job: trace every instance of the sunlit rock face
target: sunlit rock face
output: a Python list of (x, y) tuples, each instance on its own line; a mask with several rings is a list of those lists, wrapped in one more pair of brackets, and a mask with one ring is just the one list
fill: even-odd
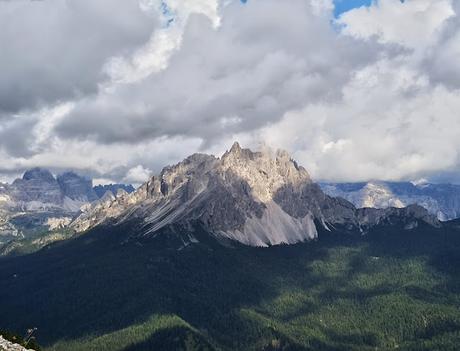
[(99, 201), (85, 208), (82, 213), (70, 226), (80, 233), (103, 223), (107, 225), (118, 225), (134, 219), (142, 223), (134, 234), (138, 236), (156, 235), (163, 228), (174, 225), (192, 233), (197, 225), (216, 237), (231, 239), (246, 245), (261, 246), (297, 243), (315, 238), (320, 230), (351, 230), (361, 232), (375, 225), (386, 223), (385, 218), (391, 215), (394, 221), (405, 223), (407, 217), (416, 222), (421, 221), (436, 225), (436, 220), (429, 216), (424, 209), (408, 211), (395, 209), (393, 214), (377, 210), (373, 215), (360, 213), (348, 200), (327, 196), (317, 184), (312, 181), (307, 171), (296, 163), (286, 151), (273, 151), (267, 148), (254, 152), (235, 143), (222, 157), (218, 158), (211, 155), (195, 154), (175, 165), (166, 167), (133, 193), (109, 194)]
[(351, 202), (357, 207), (382, 208), (395, 207), (400, 208), (408, 206), (412, 204), (417, 204), (425, 208), (432, 214), (437, 216), (439, 220), (448, 220), (460, 217), (460, 186), (451, 184), (433, 184), (425, 182), (395, 182), (373, 181), (365, 183), (325, 183), (321, 184), (322, 190), (331, 196), (341, 197)]
[(29, 235), (35, 235), (48, 230), (53, 230), (65, 228), (79, 212), (82, 206), (94, 201), (98, 198), (92, 186), (92, 181), (78, 175), (73, 172), (66, 172), (56, 177), (48, 170), (41, 168), (33, 168), (25, 172), (22, 178), (16, 180), (11, 184), (0, 184), (0, 244), (12, 239), (25, 237)]
[(28, 349), (20, 345), (9, 341), (4, 338), (0, 335), (0, 351), (33, 351), (32, 349)]
[(119, 190), (121, 189), (129, 193), (135, 192), (135, 188), (130, 184), (121, 184), (115, 183), (117, 184), (111, 184), (99, 185), (92, 187), (95, 192), (98, 198), (102, 198), (105, 194), (108, 191), (112, 193), (114, 195), (116, 195)]

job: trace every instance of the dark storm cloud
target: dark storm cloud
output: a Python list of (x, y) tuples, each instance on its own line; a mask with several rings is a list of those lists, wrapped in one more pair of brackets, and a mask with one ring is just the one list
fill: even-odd
[(129, 52), (146, 41), (151, 34), (156, 21), (141, 10), (137, 1), (115, 0), (45, 0), (41, 1), (0, 1), (0, 118), (7, 118), (20, 111), (79, 97), (96, 92), (98, 85), (103, 79), (102, 67), (109, 57)]

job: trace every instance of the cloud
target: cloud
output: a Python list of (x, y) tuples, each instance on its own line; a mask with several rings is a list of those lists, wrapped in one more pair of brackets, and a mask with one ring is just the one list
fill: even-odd
[(218, 155), (236, 139), (254, 148), (263, 143), (288, 149), (317, 179), (339, 180), (398, 179), (426, 178), (459, 181), (459, 133), (460, 69), (458, 61), (460, 36), (459, 3), (446, 0), (381, 0), (368, 7), (349, 10), (336, 19), (331, 1), (290, 0), (289, 6), (278, 0), (218, 1), (143, 0), (139, 2), (79, 1), (48, 0), (41, 2), (0, 2), (0, 22), (7, 30), (0, 31), (0, 48), (6, 55), (0, 56), (0, 173), (8, 177), (32, 166), (46, 166), (56, 171), (72, 168), (101, 180), (141, 182), (151, 173), (196, 151), (211, 152)]
[(173, 136), (198, 137), (210, 143), (227, 134), (256, 129), (281, 118), (286, 111), (298, 108), (311, 101), (337, 99), (341, 87), (353, 71), (364, 65), (378, 54), (377, 46), (371, 43), (362, 43), (351, 38), (338, 35), (323, 13), (304, 0), (293, 0), (288, 7), (276, 0), (253, 0), (244, 5), (234, 2), (222, 8), (220, 21), (213, 21), (203, 14), (193, 14), (188, 17), (181, 39), (180, 49), (175, 51), (169, 59), (167, 67), (131, 84), (122, 84), (82, 101), (76, 108), (57, 128), (59, 134), (66, 138), (93, 139), (103, 143), (125, 142), (132, 143), (163, 136)]
[(317, 179), (324, 179), (336, 181), (362, 181), (372, 179), (398, 180), (403, 179), (416, 179), (424, 175), (432, 176), (444, 170), (458, 169), (460, 144), (457, 136), (460, 129), (460, 121), (456, 113), (460, 107), (460, 91), (450, 91), (442, 86), (430, 87), (427, 77), (420, 77), (418, 72), (408, 68), (403, 60), (398, 61), (382, 60), (356, 73), (352, 80), (343, 88), (343, 99), (337, 103), (310, 105), (303, 110), (286, 114), (282, 121), (261, 131), (260, 138), (273, 145), (296, 151), (294, 155), (312, 174)]
[(380, 0), (369, 7), (362, 7), (343, 13), (337, 21), (343, 28), (344, 33), (357, 37), (367, 39), (375, 37), (384, 44), (389, 42), (401, 44), (410, 48), (415, 48), (428, 45), (436, 40), (442, 26), (449, 17), (456, 15), (449, 0), (409, 0), (405, 1), (397, 0)]
[(136, 184), (141, 184), (148, 180), (151, 176), (153, 172), (149, 169), (144, 168), (142, 165), (137, 165), (137, 166), (130, 169), (128, 171), (126, 175), (123, 180), (127, 183)]
[(460, 62), (458, 58), (460, 54), (460, 22), (458, 17), (460, 13), (460, 1), (453, 1), (453, 8), (456, 14), (456, 15), (449, 18), (444, 25), (440, 34), (439, 39), (430, 49), (423, 58), (423, 65), (421, 69), (428, 72), (433, 83), (438, 83), (443, 84), (451, 88), (460, 88)]
[(417, 65), (421, 74), (426, 74), (434, 84), (440, 83), (455, 88), (460, 88), (460, 64), (458, 58), (460, 51), (460, 23), (458, 16), (460, 9), (460, 2), (448, 0), (409, 0), (402, 2), (398, 0), (381, 0), (370, 7), (357, 9), (344, 13), (336, 22), (343, 27), (343, 32), (354, 37), (366, 39), (376, 38), (382, 43), (392, 43), (400, 45), (412, 51), (411, 56), (412, 64)]
[(128, 147), (122, 144), (108, 145), (101, 145), (89, 140), (81, 141), (71, 141), (54, 138), (49, 144), (47, 149), (27, 157), (16, 157), (0, 150), (0, 174), (4, 174), (10, 180), (20, 175), (27, 169), (37, 166), (46, 167), (57, 173), (67, 170), (72, 169), (84, 175), (95, 178), (106, 178), (116, 182), (121, 182), (127, 175), (129, 170), (139, 165), (157, 171), (166, 165), (180, 161), (193, 150), (198, 150), (202, 141), (198, 139), (170, 138), (161, 138)]
[(97, 92), (98, 86), (105, 78), (101, 68), (109, 57), (126, 53), (143, 44), (150, 35), (157, 23), (155, 17), (143, 12), (136, 1), (112, 0), (47, 0), (43, 1), (0, 1), (0, 68), (1, 72), (0, 89), (0, 117), (6, 118), (23, 110), (29, 110)]

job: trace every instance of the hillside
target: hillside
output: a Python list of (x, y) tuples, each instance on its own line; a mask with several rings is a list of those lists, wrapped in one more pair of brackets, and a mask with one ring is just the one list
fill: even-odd
[[(131, 194), (123, 190), (107, 195), (85, 208), (60, 239), (43, 237), (44, 242), (6, 248), (27, 255), (2, 258), (0, 262), (0, 328), (18, 331), (37, 326), (37, 340), (49, 350), (229, 350), (384, 350), (397, 348), (404, 350), (454, 350), (460, 338), (460, 270), (460, 229), (457, 222), (441, 223), (424, 208), (414, 205), (404, 208), (358, 209), (345, 200), (328, 196), (286, 152), (265, 150), (255, 153), (236, 144), (220, 158), (196, 153), (175, 165), (166, 167)], [(44, 248), (34, 253), (29, 253), (46, 244)]]
[(320, 233), (318, 241), (301, 244), (267, 248), (225, 247), (211, 239), (179, 249), (166, 237), (125, 242), (123, 246), (116, 240), (125, 237), (125, 227), (109, 233), (102, 227), (77, 239), (63, 243), (32, 255), (2, 261), (0, 267), (0, 310), (3, 315), (0, 326), (21, 330), (33, 325), (38, 327), (38, 340), (52, 350), (145, 350), (150, 345), (156, 345), (155, 350), (170, 350), (169, 346), (179, 342), (187, 350), (357, 350), (392, 349), (397, 346), (403, 350), (455, 350), (460, 340), (460, 314), (458, 307), (460, 300), (460, 236), (458, 230), (451, 225), (442, 229), (425, 228), (409, 231), (375, 230), (366, 237)]

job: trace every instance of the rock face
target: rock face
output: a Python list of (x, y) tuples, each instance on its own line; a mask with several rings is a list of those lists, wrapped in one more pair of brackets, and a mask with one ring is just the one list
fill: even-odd
[(108, 190), (109, 191), (114, 195), (116, 195), (119, 189), (122, 189), (128, 193), (131, 193), (135, 191), (135, 189), (131, 184), (125, 185), (127, 184), (107, 184), (105, 185), (98, 185), (93, 188), (98, 198), (102, 198), (105, 194)]
[(83, 212), (70, 226), (80, 233), (102, 223), (115, 226), (135, 219), (142, 223), (134, 235), (158, 235), (160, 230), (170, 227), (182, 228), (190, 234), (193, 242), (193, 229), (198, 226), (215, 237), (234, 240), (246, 245), (261, 246), (296, 243), (316, 238), (319, 229), (332, 230), (336, 229), (363, 232), (377, 225), (396, 224), (410, 227), (424, 223), (431, 225), (439, 225), (436, 219), (420, 207), (401, 209), (366, 211), (358, 210), (348, 201), (326, 195), (317, 184), (312, 181), (307, 171), (296, 163), (286, 152), (267, 149), (257, 152), (241, 148), (237, 142), (220, 158), (203, 154), (194, 154), (176, 165), (167, 167), (134, 192), (108, 196), (85, 208)]
[(0, 184), (0, 243), (13, 239), (38, 234), (44, 231), (61, 228), (68, 224), (79, 211), (81, 206), (97, 199), (97, 195), (93, 189), (91, 180), (81, 177), (72, 172), (66, 172), (55, 178), (48, 169), (35, 168), (25, 172), (21, 179), (17, 179), (11, 184)]
[(9, 341), (5, 339), (0, 335), (0, 351), (34, 351), (30, 349), (27, 349), (24, 347), (20, 345)]
[(92, 187), (92, 181), (71, 172), (64, 173), (55, 178), (48, 169), (35, 168), (25, 172), (22, 179), (16, 179), (11, 185), (3, 184), (0, 190), (0, 202), (3, 206), (18, 210), (28, 211), (64, 209), (70, 212), (76, 212), (82, 204), (96, 200), (98, 198)]
[(64, 196), (69, 198), (75, 201), (86, 202), (91, 202), (97, 199), (98, 197), (92, 186), (92, 180), (80, 176), (73, 172), (66, 172), (62, 174), (57, 176), (57, 181)]
[(35, 168), (25, 172), (22, 179), (16, 179), (10, 187), (10, 197), (17, 203), (22, 203), (19, 205), (28, 206), (39, 206), (41, 203), (44, 206), (51, 205), (49, 206), (61, 204), (64, 196), (59, 185), (59, 184), (52, 174), (47, 170), (39, 168)]
[(366, 183), (323, 183), (321, 186), (324, 192), (331, 196), (338, 196), (346, 199), (351, 202), (357, 207), (368, 207), (381, 208), (396, 207), (401, 208), (413, 204), (417, 204), (425, 208), (432, 214), (436, 215), (440, 221), (450, 220), (460, 217), (460, 185), (401, 182), (392, 182), (374, 181)]

